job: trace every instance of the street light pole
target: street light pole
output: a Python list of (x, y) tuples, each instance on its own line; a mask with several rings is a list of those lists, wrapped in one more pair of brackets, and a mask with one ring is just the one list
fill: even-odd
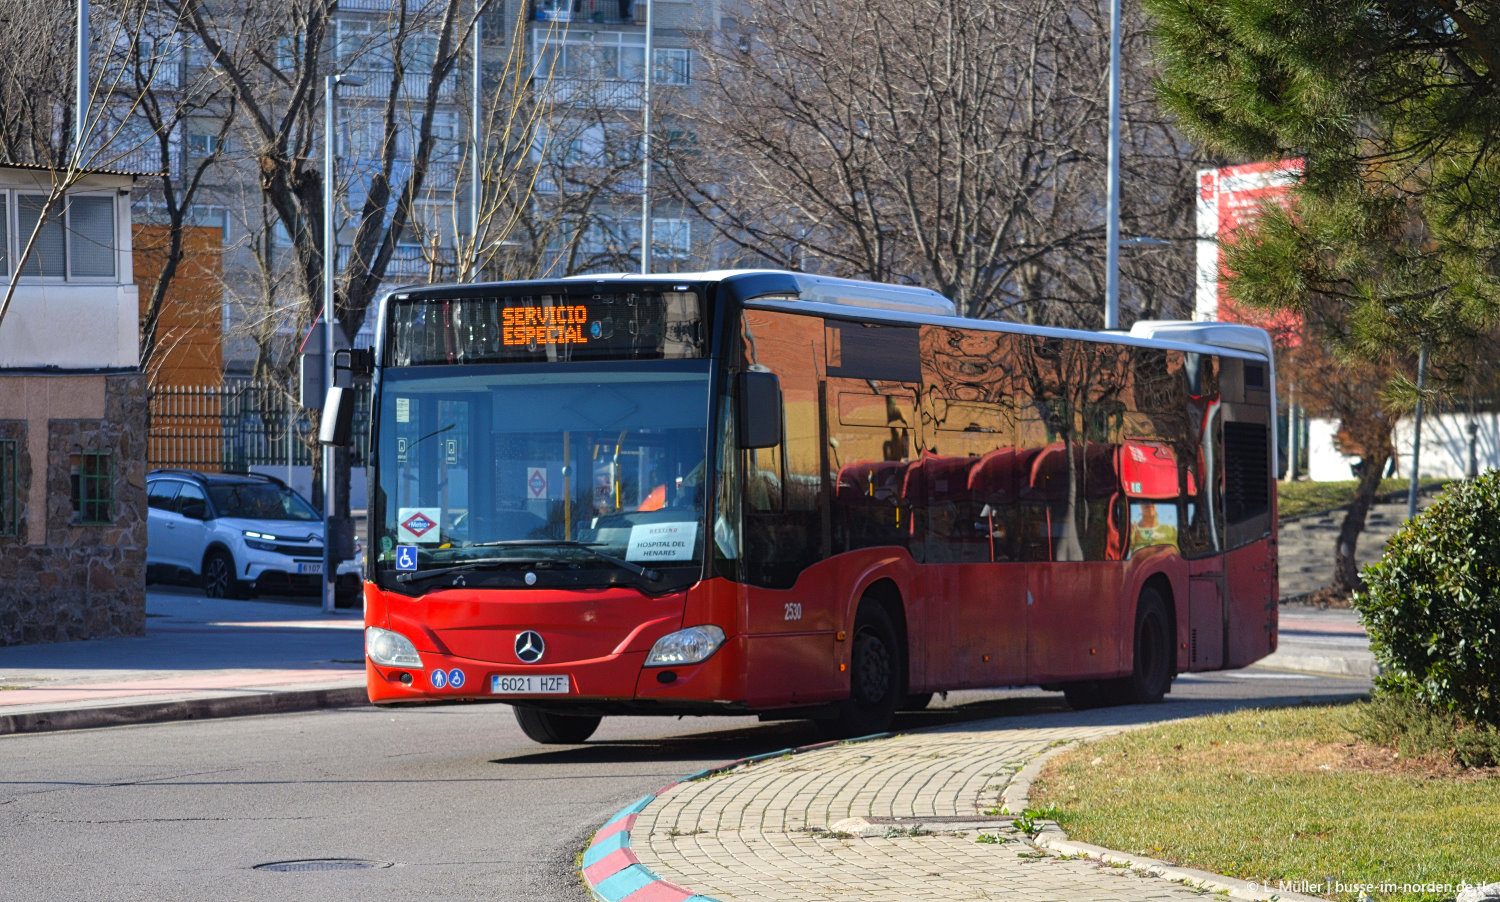
[(89, 0), (78, 0), (77, 9), (76, 73), (75, 98), (74, 153), (80, 164), (83, 159), (89, 91), (89, 55), (90, 33), (89, 23), (90, 7)]
[(1120, 236), (1119, 183), (1121, 66), (1121, 0), (1110, 0), (1110, 46), (1107, 201), (1107, 237), (1105, 330), (1119, 329), (1119, 240)]
[[(343, 74), (325, 76), (325, 116), (324, 131), (325, 153), (323, 181), (323, 256), (324, 294), (323, 301), (325, 390), (334, 385), (334, 367), (336, 316), (334, 272), (337, 264), (337, 244), (334, 220), (334, 206), (336, 174), (335, 151), (335, 107), (336, 89), (342, 83), (355, 87), (363, 86), (363, 79)], [(323, 569), (323, 612), (332, 614), (335, 609), (336, 572), (337, 562), (335, 554), (335, 488), (333, 476), (335, 449), (330, 445), (323, 445), (322, 452), (324, 538)]]
[(473, 79), (471, 103), (471, 143), (472, 175), (470, 189), (470, 215), (471, 267), (464, 267), (463, 279), (476, 277), (479, 267), (480, 237), (479, 239), (482, 168), (481, 145), (482, 131), (480, 118), (482, 103), (482, 22), (480, 16), (482, 5), (481, 0), (475, 0), (475, 9), (473, 45)]
[(640, 271), (642, 275), (649, 274), (652, 237), (651, 203), (650, 196), (651, 172), (651, 92), (654, 73), (653, 26), (652, 22), (653, 0), (645, 0), (645, 23), (642, 157), (642, 211)]

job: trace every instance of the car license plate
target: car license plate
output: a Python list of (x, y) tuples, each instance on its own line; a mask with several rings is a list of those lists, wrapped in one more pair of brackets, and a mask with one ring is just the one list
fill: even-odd
[(491, 694), (565, 694), (569, 692), (569, 677), (565, 675), (551, 675), (530, 674), (526, 675), (491, 675)]
[(321, 562), (315, 562), (311, 563), (297, 563), (297, 572), (300, 574), (322, 574), (323, 570), (323, 566)]

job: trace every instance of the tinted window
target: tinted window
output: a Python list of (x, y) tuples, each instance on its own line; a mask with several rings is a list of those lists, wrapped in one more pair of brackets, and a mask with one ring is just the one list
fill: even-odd
[(173, 480), (157, 480), (148, 483), (148, 507), (164, 510), (174, 510), (173, 501), (181, 484)]
[(212, 485), (209, 489), (209, 494), (219, 516), (252, 519), (315, 521), (320, 518), (316, 511), (294, 492), (284, 487), (272, 484), (249, 483)]
[(201, 487), (190, 483), (179, 483), (180, 488), (170, 508), (187, 517), (198, 519), (205, 519), (208, 515), (208, 508), (206, 498)]

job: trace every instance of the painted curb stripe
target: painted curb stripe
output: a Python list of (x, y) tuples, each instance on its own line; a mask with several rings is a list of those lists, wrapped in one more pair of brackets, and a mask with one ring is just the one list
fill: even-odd
[(603, 825), (584, 854), (581, 872), (592, 893), (606, 902), (718, 902), (710, 897), (703, 896), (664, 880), (642, 865), (630, 850), (630, 831), (638, 815), (661, 794), (680, 784), (726, 772), (761, 761), (846, 744), (859, 743), (891, 737), (895, 733), (885, 732), (844, 740), (836, 740), (798, 748), (791, 748), (744, 758), (682, 778), (639, 800), (619, 812)]
[(658, 881), (648, 885), (627, 897), (623, 902), (686, 902), (689, 898), (696, 899), (704, 898), (693, 895), (690, 891), (665, 881)]
[(629, 848), (630, 842), (629, 833), (619, 832), (596, 842), (585, 851), (583, 863), (585, 867), (596, 864), (615, 851)]
[(643, 866), (639, 864), (634, 864), (616, 873), (594, 886), (595, 892), (609, 900), (621, 900), (654, 882), (660, 882), (658, 878)]
[(611, 821), (602, 827), (596, 833), (593, 840), (595, 843), (607, 837), (623, 831), (628, 833), (638, 817), (635, 813), (624, 818)]
[(634, 803), (614, 815), (606, 824), (611, 824), (626, 817), (639, 813), (651, 802), (655, 799), (655, 795), (647, 795), (638, 800)]
[(584, 875), (590, 884), (596, 886), (608, 878), (632, 865), (639, 864), (639, 861), (629, 849), (620, 849), (611, 853), (592, 865), (583, 868)]
[(747, 757), (743, 761), (747, 764), (753, 764), (762, 761), (787, 755), (793, 754), (791, 747), (777, 751), (764, 753)]

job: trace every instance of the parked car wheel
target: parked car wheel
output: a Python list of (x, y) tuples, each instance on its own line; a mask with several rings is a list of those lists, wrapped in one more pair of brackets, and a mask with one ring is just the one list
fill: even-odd
[(202, 570), (202, 587), (206, 596), (212, 598), (243, 598), (246, 594), (243, 583), (236, 578), (235, 564), (231, 556), (223, 549), (214, 549), (206, 555)]

